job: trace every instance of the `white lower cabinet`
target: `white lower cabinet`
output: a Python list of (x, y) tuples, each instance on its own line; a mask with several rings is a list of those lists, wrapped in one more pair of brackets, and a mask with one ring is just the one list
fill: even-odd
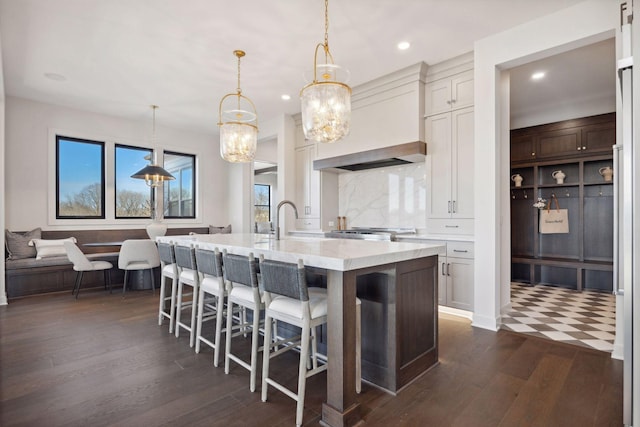
[(450, 307), (469, 311), (473, 311), (474, 279), (474, 274), (473, 243), (467, 242), (447, 242), (447, 255), (439, 255), (439, 304)]

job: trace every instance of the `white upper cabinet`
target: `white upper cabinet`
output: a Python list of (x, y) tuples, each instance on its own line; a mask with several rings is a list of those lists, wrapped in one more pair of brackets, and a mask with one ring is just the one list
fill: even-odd
[(474, 200), (474, 118), (473, 107), (436, 115), (427, 118), (425, 123), (427, 143), (427, 175), (430, 179), (431, 187), (427, 197), (427, 229), (433, 233), (464, 234), (473, 234)]
[(474, 102), (474, 88), (473, 69), (450, 77), (442, 79), (429, 83), (425, 87), (425, 115), (428, 116), (438, 114), (472, 106)]
[(295, 203), (298, 208), (298, 212), (299, 218), (320, 218), (320, 172), (313, 169), (313, 161), (315, 158), (316, 144), (295, 149), (295, 155), (296, 175), (295, 190), (296, 198)]

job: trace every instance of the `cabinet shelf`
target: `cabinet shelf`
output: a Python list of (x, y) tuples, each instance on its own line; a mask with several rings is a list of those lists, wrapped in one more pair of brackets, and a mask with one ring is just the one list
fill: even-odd
[[(572, 121), (536, 126), (511, 132), (511, 174), (521, 174), (527, 186), (515, 187), (511, 184), (511, 213), (512, 281), (552, 284), (579, 290), (585, 288), (605, 291), (613, 289), (613, 225), (614, 211), (613, 200), (614, 190), (613, 181), (605, 181), (600, 172), (604, 168), (613, 166), (613, 154), (610, 143), (615, 140), (615, 113)], [(539, 234), (539, 214), (531, 206), (531, 196), (549, 199), (552, 194), (556, 194), (561, 209), (568, 209), (569, 233), (555, 234)], [(566, 175), (564, 183), (558, 184), (553, 177), (554, 171), (561, 171)], [(573, 154), (575, 150), (574, 142), (580, 144), (581, 150)], [(523, 188), (524, 193), (516, 191)]]

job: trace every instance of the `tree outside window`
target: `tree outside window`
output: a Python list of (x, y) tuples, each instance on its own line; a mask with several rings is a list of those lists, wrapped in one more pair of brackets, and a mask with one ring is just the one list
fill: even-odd
[(104, 200), (105, 194), (104, 175), (104, 142), (94, 141), (60, 136), (56, 136), (56, 219), (104, 218)]
[(143, 180), (131, 178), (132, 175), (150, 163), (154, 152), (150, 149), (116, 144), (115, 149), (115, 218), (151, 218), (151, 206), (153, 194), (149, 186), (147, 186)]
[(269, 222), (271, 219), (271, 186), (263, 184), (254, 184), (254, 199), (255, 203), (254, 208), (255, 218), (255, 222), (259, 223), (262, 222)]
[(195, 218), (195, 155), (164, 151), (164, 168), (177, 179), (164, 182), (164, 218)]

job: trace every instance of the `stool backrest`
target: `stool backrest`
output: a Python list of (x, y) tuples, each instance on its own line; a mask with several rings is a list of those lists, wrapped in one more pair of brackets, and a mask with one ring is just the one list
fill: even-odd
[(176, 245), (174, 249), (175, 253), (176, 264), (182, 269), (197, 270), (197, 265), (195, 257), (195, 252), (193, 248), (189, 247)]
[(157, 245), (160, 258), (161, 262), (167, 265), (176, 263), (174, 246), (172, 244), (168, 243), (159, 242)]
[(216, 277), (223, 277), (222, 259), (222, 255), (217, 249), (214, 251), (196, 248), (195, 250), (195, 254), (198, 271), (203, 274)]
[(298, 264), (288, 263), (270, 260), (262, 260), (260, 263), (260, 268), (262, 279), (262, 283), (264, 287), (264, 291), (284, 296), (302, 301), (309, 301), (306, 273), (304, 265), (300, 261)]
[(229, 254), (225, 251), (223, 254), (224, 276), (225, 280), (235, 283), (240, 284), (254, 288), (258, 288), (258, 283), (256, 263), (252, 253), (247, 257), (233, 254)]

